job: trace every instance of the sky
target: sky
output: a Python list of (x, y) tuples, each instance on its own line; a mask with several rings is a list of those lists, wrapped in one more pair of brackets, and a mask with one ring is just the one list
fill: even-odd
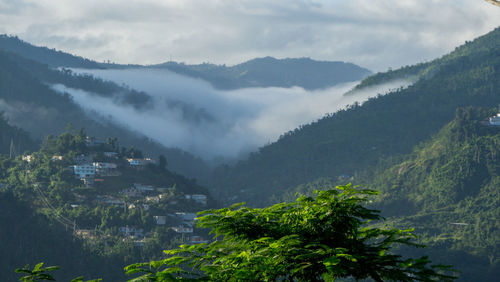
[(207, 62), (232, 65), (257, 57), (272, 56), (279, 58), (294, 57), (309, 57), (319, 60), (352, 62), (375, 71), (381, 71), (432, 59), (453, 50), (457, 46), (500, 26), (500, 8), (481, 0), (275, 0), (94, 0), (0, 0), (0, 33), (15, 35), (31, 43), (61, 50), (99, 61), (109, 60), (118, 63), (154, 64), (171, 60), (193, 64)]

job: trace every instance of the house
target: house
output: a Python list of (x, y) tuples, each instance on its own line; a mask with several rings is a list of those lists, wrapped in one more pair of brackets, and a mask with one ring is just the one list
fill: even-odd
[(145, 192), (150, 192), (155, 191), (155, 190), (154, 186), (150, 185), (146, 185), (138, 183), (135, 183), (133, 184), (135, 188), (136, 189), (144, 193)]
[(74, 236), (84, 239), (96, 239), (97, 237), (96, 233), (94, 230), (86, 229), (76, 229), (74, 233)]
[(142, 191), (137, 189), (133, 187), (130, 188), (122, 190), (122, 192), (125, 196), (130, 197), (140, 197), (142, 195)]
[(165, 225), (166, 223), (166, 221), (167, 217), (165, 216), (153, 216), (154, 219), (157, 225)]
[(124, 236), (129, 237), (140, 238), (144, 238), (144, 230), (140, 228), (138, 228), (134, 226), (130, 227), (129, 226), (125, 226), (123, 227), (119, 227), (118, 230), (119, 232), (124, 234)]
[(192, 224), (196, 219), (196, 213), (177, 212), (176, 212), (174, 216), (181, 220), (185, 223), (187, 223)]
[(74, 174), (80, 177), (81, 178), (86, 178), (90, 176), (94, 176), (96, 174), (96, 170), (94, 165), (92, 164), (79, 164), (73, 166), (74, 172)]
[(97, 146), (106, 144), (106, 142), (96, 137), (88, 136), (87, 136), (85, 140), (86, 145), (89, 146)]
[(200, 204), (204, 206), (207, 204), (207, 196), (202, 194), (193, 194), (191, 195), (185, 195), (185, 197), (186, 199), (195, 201), (195, 202)]
[(500, 113), (496, 114), (498, 115), (489, 118), (489, 125), (494, 126), (500, 126)]
[(96, 174), (102, 175), (105, 176), (115, 176), (119, 175), (118, 171), (117, 170), (117, 164), (113, 163), (99, 162), (94, 162), (93, 164), (96, 170)]
[(104, 152), (103, 154), (107, 157), (113, 158), (117, 158), (118, 157), (118, 153), (114, 152)]
[(141, 158), (143, 159), (137, 158), (127, 158), (127, 162), (128, 161), (130, 166), (136, 167), (140, 167), (144, 166), (148, 164), (154, 164), (155, 162), (150, 158)]
[(160, 199), (160, 197), (158, 196), (148, 196), (144, 198), (146, 199), (145, 200), (146, 202), (150, 202), (159, 203)]
[(179, 233), (193, 233), (193, 228), (192, 226), (182, 225), (178, 225), (180, 226), (170, 227), (170, 228), (176, 232)]
[(22, 156), (22, 160), (25, 161), (29, 162), (28, 163), (32, 161), (33, 159), (34, 161), (34, 156), (32, 155), (25, 155), (27, 156)]
[(74, 161), (77, 165), (82, 164), (92, 164), (93, 162), (93, 156), (91, 155), (85, 155), (81, 154), (73, 158)]
[(96, 197), (96, 201), (99, 203), (109, 205), (115, 205), (124, 207), (125, 206), (125, 202), (115, 197), (107, 195), (97, 195)]
[(63, 160), (63, 156), (57, 155), (53, 155), (55, 156), (52, 156), (51, 160), (53, 161), (57, 161), (57, 160), (61, 161)]

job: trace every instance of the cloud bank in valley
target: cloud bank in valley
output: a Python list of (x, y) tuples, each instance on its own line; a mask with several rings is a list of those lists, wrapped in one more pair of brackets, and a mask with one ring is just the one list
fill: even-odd
[(163, 70), (139, 69), (128, 69), (124, 70), (88, 70), (82, 71), (104, 79), (127, 85), (134, 89), (146, 92), (153, 98), (153, 106), (143, 110), (119, 102), (77, 89), (72, 89), (60, 84), (52, 87), (59, 92), (66, 92), (72, 96), (73, 100), (93, 116), (112, 120), (169, 147), (177, 147), (208, 159), (216, 157), (232, 158), (248, 152), (277, 139), (280, 135), (301, 125), (319, 119), (327, 113), (331, 113), (357, 101), (362, 102), (368, 98), (395, 88), (408, 85), (407, 82), (400, 81), (361, 91), (352, 95), (344, 96), (356, 83), (351, 83), (327, 89), (315, 91), (307, 91), (299, 87), (289, 88), (250, 88), (228, 91), (216, 90), (209, 83)]

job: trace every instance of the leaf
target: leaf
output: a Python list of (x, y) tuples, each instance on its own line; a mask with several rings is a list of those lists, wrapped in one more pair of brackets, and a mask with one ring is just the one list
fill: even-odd
[(331, 256), (333, 257), (325, 258), (327, 259), (323, 260), (323, 264), (326, 266), (330, 266), (339, 264), (340, 263), (340, 259), (335, 256)]

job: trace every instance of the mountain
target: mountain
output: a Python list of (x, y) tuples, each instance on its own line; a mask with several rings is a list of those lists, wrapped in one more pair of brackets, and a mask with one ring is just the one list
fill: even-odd
[(86, 112), (71, 100), (70, 96), (58, 94), (50, 85), (60, 84), (88, 91), (97, 95), (108, 97), (112, 97), (125, 105), (143, 109), (147, 109), (150, 98), (147, 94), (122, 87), (110, 82), (103, 81), (90, 76), (76, 75), (67, 70), (60, 71), (52, 69), (48, 66), (12, 53), (0, 51), (0, 111), (4, 111), (12, 124), (26, 131), (35, 139), (43, 140), (48, 134), (57, 135), (64, 131), (70, 122), (74, 128), (85, 128), (90, 135), (104, 139), (112, 137), (120, 138), (123, 146), (133, 146), (143, 148), (146, 153), (155, 156), (162, 154), (168, 157), (170, 169), (192, 177), (203, 177), (209, 170), (208, 166), (200, 159), (178, 149), (167, 148), (143, 136), (111, 122), (106, 117)]
[(46, 47), (40, 47), (32, 45), (14, 36), (8, 36), (4, 34), (0, 36), (0, 50), (2, 50), (15, 53), (23, 57), (34, 60), (52, 67), (61, 67), (84, 68), (102, 68), (99, 63), (77, 56), (53, 49), (50, 49)]
[(334, 86), (341, 83), (357, 81), (362, 79), (372, 73), (368, 70), (351, 63), (338, 62), (316, 61), (309, 58), (298, 58), (276, 59), (272, 57), (265, 57), (263, 58), (257, 58), (237, 65), (231, 66), (207, 64), (195, 65), (188, 65), (171, 62), (150, 66), (156, 68), (161, 68), (189, 76), (199, 78), (207, 81), (217, 88), (222, 89), (234, 89), (252, 87), (291, 87), (298, 86), (310, 90), (320, 89)]
[(384, 74), (380, 74), (367, 78), (364, 85), (405, 78), (400, 74), (407, 74), (409, 70), (421, 70), (409, 72), (417, 76), (415, 83), (405, 89), (400, 89), (386, 95), (373, 98), (362, 104), (357, 104), (284, 134), (278, 141), (261, 148), (247, 159), (232, 166), (222, 166), (214, 173), (211, 184), (215, 191), (230, 202), (237, 201), (245, 201), (253, 205), (265, 205), (273, 195), (280, 196), (285, 190), (321, 177), (353, 177), (359, 172), (371, 169), (378, 164), (381, 159), (395, 158), (412, 151), (414, 146), (429, 138), (454, 118), (457, 107), (470, 106), (492, 107), (500, 104), (500, 43), (500, 27), (488, 34), (458, 48), (454, 52), (425, 65), (426, 71), (422, 71), (424, 66), (408, 67)]
[(420, 241), (431, 247), (432, 254), (442, 262), (452, 264), (462, 272), (460, 281), (491, 281), (500, 275), (500, 228), (497, 220), (500, 215), (500, 192), (498, 188), (500, 181), (500, 127), (487, 125), (484, 119), (499, 111), (495, 107), (494, 111), (471, 108), (457, 110), (455, 119), (429, 140), (417, 146), (413, 152), (396, 164), (384, 169), (376, 170), (374, 178), (365, 181), (372, 188), (382, 192), (375, 205), (382, 210), (388, 221), (397, 226), (415, 226), (417, 234), (421, 234)]
[(297, 58), (277, 59), (270, 57), (258, 58), (243, 63), (228, 67), (224, 65), (205, 64), (195, 65), (187, 65), (183, 63), (169, 62), (149, 66), (133, 65), (126, 65), (111, 63), (100, 63), (53, 49), (35, 46), (16, 37), (4, 35), (0, 35), (0, 50), (11, 52), (23, 57), (45, 64), (53, 68), (61, 67), (72, 68), (99, 69), (152, 68), (166, 69), (184, 75), (209, 81), (215, 87), (221, 89), (234, 89), (252, 87), (289, 87), (298, 86), (310, 90), (326, 88), (341, 83), (359, 81), (372, 73), (368, 70), (351, 63), (339, 62), (316, 61), (308, 58)]
[[(374, 197), (371, 206), (381, 211), (386, 220), (386, 224), (399, 228), (413, 227), (419, 236), (419, 241), (427, 246), (426, 252), (432, 260), (452, 265), (461, 272), (459, 281), (494, 281), (500, 274), (500, 239), (498, 235), (500, 227), (497, 219), (500, 215), (500, 192), (498, 188), (500, 180), (500, 127), (490, 125), (487, 119), (498, 112), (498, 108), (477, 108), (467, 107), (457, 109), (454, 119), (429, 139), (418, 144), (413, 151), (397, 160), (386, 160), (368, 172), (361, 173), (353, 179), (321, 179), (301, 185), (286, 192), (281, 200), (290, 200), (296, 197), (296, 193), (311, 195), (315, 189), (326, 189), (351, 181), (364, 187), (380, 191), (380, 195)], [(406, 249), (402, 251), (411, 256), (423, 254), (409, 253)]]

